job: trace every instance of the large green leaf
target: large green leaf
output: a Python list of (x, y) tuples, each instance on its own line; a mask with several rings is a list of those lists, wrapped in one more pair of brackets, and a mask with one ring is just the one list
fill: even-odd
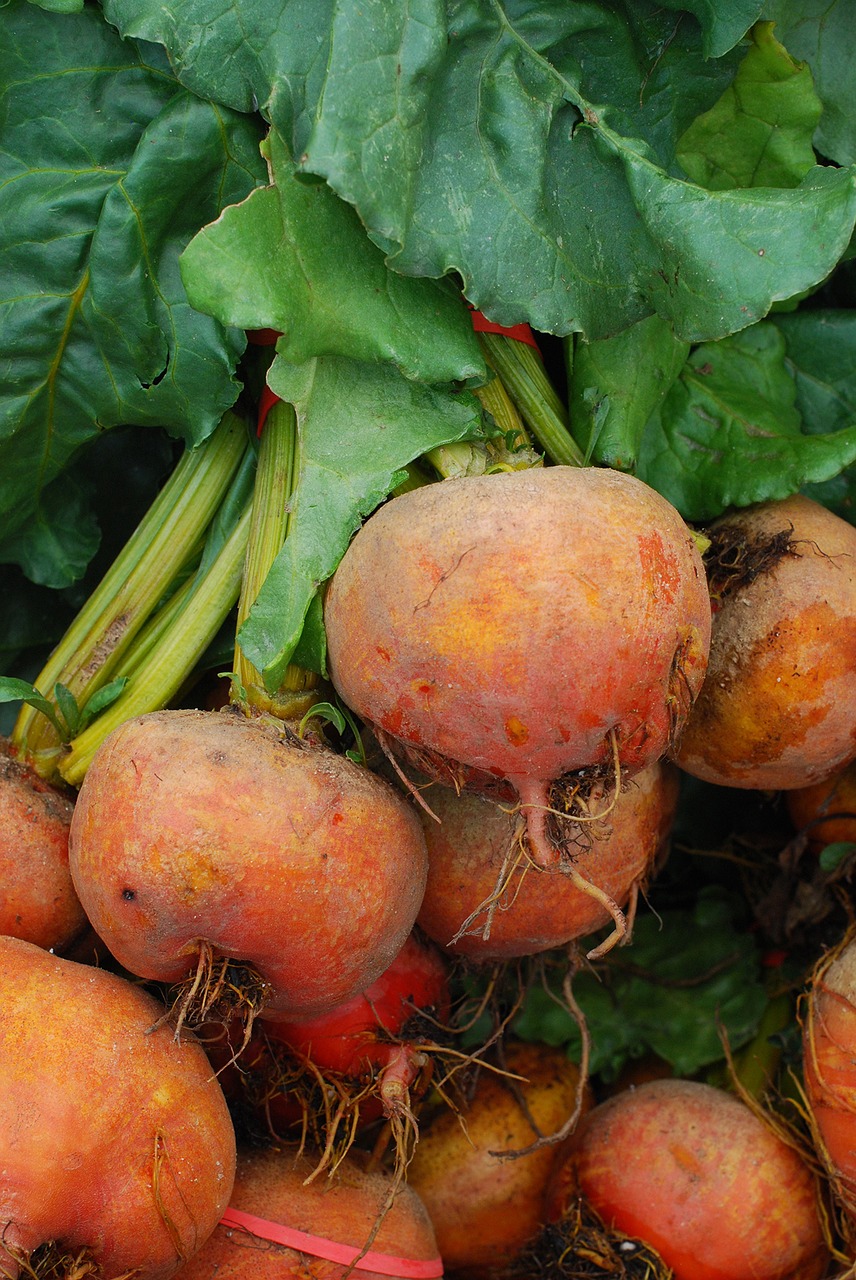
[(0, 539), (6, 555), (28, 565), (39, 581), (59, 586), (77, 573), (93, 547), (93, 529), (82, 508), (70, 519), (73, 502), (61, 475), (80, 449), (107, 428), (123, 423), (162, 426), (192, 442), (205, 437), (239, 392), (232, 373), (245, 339), (189, 307), (178, 273), (178, 254), (196, 230), (264, 178), (257, 123), (195, 98), (180, 87), (157, 49), (121, 40), (93, 8), (60, 17), (15, 0), (3, 9), (3, 40), (0, 51), (0, 316)]
[(796, 186), (815, 164), (812, 139), (823, 110), (814, 88), (809, 65), (795, 62), (773, 34), (773, 23), (759, 23), (752, 29), (753, 42), (737, 70), (733, 83), (714, 106), (696, 119), (679, 141), (677, 157), (688, 176), (698, 184), (717, 191), (735, 187), (779, 186)]
[(810, 483), (830, 479), (856, 459), (856, 423), (823, 435), (802, 432), (794, 379), (785, 365), (785, 341), (777, 325), (766, 320), (725, 340), (696, 347), (659, 409), (652, 414), (642, 440), (637, 474), (667, 497), (687, 519), (699, 521), (714, 517), (728, 507), (788, 496)]
[(336, 197), (327, 185), (300, 180), (277, 132), (272, 131), (265, 145), (274, 185), (253, 191), (243, 203), (224, 211), (219, 220), (198, 233), (182, 255), (180, 271), (193, 305), (226, 323), (248, 329), (271, 328), (283, 332), (276, 349), (285, 359), (298, 364), (322, 355), (341, 355), (361, 361), (390, 360), (408, 376), (430, 382), (487, 381), (487, 371), (465, 302), (449, 282), (407, 278), (388, 270), (380, 250), (369, 241), (352, 208)]
[[(410, 381), (390, 364), (368, 364), (335, 357), (319, 358), (303, 366), (290, 365), (278, 356), (268, 376), (273, 391), (296, 406), (299, 434), (299, 467), (289, 534), (238, 637), (243, 650), (275, 690), (299, 640), (307, 611), (319, 585), (332, 574), (360, 522), (391, 492), (401, 478), (401, 469), (430, 448), (479, 433), (482, 409), (474, 395)], [(323, 671), (323, 653), (316, 650), (314, 662)]]
[(776, 34), (793, 56), (810, 62), (817, 92), (825, 108), (814, 139), (820, 153), (839, 164), (856, 163), (856, 25), (852, 0), (766, 0), (764, 16), (776, 22)]
[[(321, 175), (354, 207), (393, 267), (407, 275), (461, 276), (469, 300), (504, 325), (526, 320), (542, 331), (607, 336), (656, 311), (687, 341), (715, 338), (745, 327), (766, 314), (774, 300), (790, 297), (825, 277), (846, 246), (856, 215), (856, 192), (851, 172), (817, 167), (794, 189), (710, 192), (675, 177), (670, 168), (673, 131), (713, 104), (725, 85), (690, 75), (692, 111), (681, 110), (680, 50), (686, 39), (692, 60), (700, 60), (699, 27), (690, 15), (652, 15), (653, 6), (634, 0), (624, 4), (569, 4), (564, 0), (411, 0), (309, 4), (307, 0), (238, 0), (214, 17), (202, 0), (106, 0), (105, 12), (125, 33), (165, 42), (177, 72), (193, 88), (245, 109), (256, 103), (288, 141), (302, 168)], [(734, 33), (754, 7), (730, 6), (726, 12)]]

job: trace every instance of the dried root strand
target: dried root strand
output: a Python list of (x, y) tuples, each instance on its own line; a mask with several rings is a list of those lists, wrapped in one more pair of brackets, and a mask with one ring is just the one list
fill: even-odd
[(720, 602), (730, 594), (747, 586), (759, 576), (772, 570), (786, 556), (799, 555), (793, 538), (794, 528), (792, 524), (774, 534), (751, 535), (739, 523), (725, 524), (706, 531), (710, 545), (704, 556), (709, 593), (714, 603)]
[(579, 1070), (574, 1107), (563, 1125), (554, 1133), (540, 1136), (532, 1143), (521, 1149), (491, 1151), (489, 1155), (502, 1159), (516, 1159), (548, 1146), (555, 1146), (566, 1140), (575, 1130), (583, 1112), (590, 1073), (591, 1047), (591, 1038), (585, 1016), (573, 993), (573, 980), (583, 963), (575, 948), (571, 947), (569, 951), (569, 963), (563, 978), (561, 1001), (545, 982), (545, 989), (575, 1021), (579, 1031), (581, 1043)]

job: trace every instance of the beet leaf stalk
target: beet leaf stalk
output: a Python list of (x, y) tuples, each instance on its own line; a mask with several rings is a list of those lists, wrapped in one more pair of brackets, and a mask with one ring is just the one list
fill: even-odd
[(253, 481), (255, 473), (255, 453), (250, 447), (210, 530), (204, 553), (195, 574), (181, 585), (142, 631), (117, 672), (127, 683), (117, 698), (91, 724), (71, 740), (56, 766), (65, 782), (79, 787), (97, 750), (107, 735), (128, 719), (167, 707), (197, 669), (201, 659), (238, 601), (251, 527)]
[[(249, 538), (238, 607), (238, 632), (248, 616), (263, 583), (288, 534), (290, 522), (290, 502), (298, 472), (298, 433), (295, 409), (287, 401), (276, 400), (266, 414), (261, 433)], [(246, 711), (265, 712), (283, 720), (300, 720), (319, 698), (319, 676), (294, 664), (288, 665), (274, 694), (266, 690), (261, 674), (242, 650), (236, 638), (230, 700), (243, 706)]]
[(532, 434), (553, 463), (580, 466), (584, 465), (584, 456), (570, 433), (567, 410), (551, 382), (539, 352), (535, 347), (504, 334), (480, 332), (478, 337), (488, 363), (494, 369)]
[[(213, 434), (196, 448), (187, 450), (138, 526), (49, 657), (34, 685), (56, 712), (72, 706), (83, 709), (101, 689), (121, 677), (121, 667), (138, 636), (164, 604), (199, 567), (208, 531), (249, 449), (245, 422), (228, 411)], [(36, 698), (25, 701), (10, 737), (15, 751), (43, 776), (51, 778), (65, 749), (60, 728), (63, 717), (43, 713)]]

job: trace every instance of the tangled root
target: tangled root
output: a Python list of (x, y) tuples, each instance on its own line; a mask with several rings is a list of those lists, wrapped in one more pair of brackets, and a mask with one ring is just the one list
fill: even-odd
[(584, 1200), (579, 1199), (559, 1223), (545, 1225), (526, 1247), (507, 1273), (507, 1280), (593, 1280), (598, 1277), (609, 1277), (613, 1280), (671, 1280), (674, 1274), (651, 1246), (610, 1229)]
[(89, 1249), (71, 1250), (56, 1241), (49, 1242), (28, 1253), (1, 1240), (0, 1250), (10, 1260), (15, 1270), (10, 1272), (6, 1269), (0, 1255), (0, 1277), (9, 1278), (13, 1276), (25, 1277), (29, 1280), (132, 1280), (139, 1272), (135, 1269), (116, 1276), (105, 1277), (102, 1267), (94, 1259)]
[(798, 555), (797, 544), (792, 538), (794, 528), (792, 524), (772, 535), (751, 535), (739, 524), (726, 524), (706, 531), (711, 543), (704, 557), (709, 593), (715, 606), (729, 595), (747, 586), (759, 576), (772, 570), (785, 557)]
[(255, 1020), (268, 1001), (271, 987), (252, 966), (218, 955), (208, 942), (201, 940), (197, 943), (198, 957), (196, 971), (171, 988), (171, 1002), (163, 1016), (149, 1029), (149, 1034), (166, 1023), (173, 1023), (175, 1040), (179, 1042), (183, 1026), (197, 1027), (207, 1022), (227, 1023), (237, 1015), (243, 1027), (243, 1042), (235, 1055), (236, 1059), (248, 1043)]

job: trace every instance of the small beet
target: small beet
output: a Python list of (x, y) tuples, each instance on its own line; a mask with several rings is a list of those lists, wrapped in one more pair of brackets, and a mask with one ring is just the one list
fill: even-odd
[[(419, 1193), (432, 1219), (442, 1255), (448, 1270), (481, 1280), (502, 1272), (544, 1221), (546, 1187), (559, 1150), (549, 1143), (511, 1159), (502, 1154), (521, 1151), (561, 1130), (576, 1108), (580, 1086), (579, 1070), (562, 1051), (543, 1045), (511, 1041), (506, 1047), (507, 1076), (482, 1068), (471, 1098), (459, 1116), (449, 1110), (441, 1111), (424, 1128), (408, 1172), (408, 1183)], [(591, 1104), (587, 1090), (583, 1097), (583, 1109)]]
[(653, 872), (671, 825), (677, 799), (677, 769), (657, 763), (634, 775), (612, 804), (608, 793), (591, 795), (591, 817), (606, 816), (590, 825), (570, 822), (563, 841), (561, 862), (556, 867), (540, 868), (530, 860), (522, 836), (525, 826), (508, 807), (478, 795), (434, 785), (423, 793), (434, 815), (421, 814), (429, 855), (428, 883), (418, 919), (420, 927), (439, 944), (460, 955), (483, 961), (531, 955), (555, 948), (612, 924), (612, 940), (623, 937), (626, 926), (623, 910), (645, 884)]
[(712, 543), (707, 562), (715, 608), (708, 671), (673, 758), (684, 770), (704, 780), (725, 786), (760, 790), (801, 788), (825, 779), (856, 756), (856, 528), (817, 503), (798, 495), (737, 511), (713, 523), (707, 531)]

